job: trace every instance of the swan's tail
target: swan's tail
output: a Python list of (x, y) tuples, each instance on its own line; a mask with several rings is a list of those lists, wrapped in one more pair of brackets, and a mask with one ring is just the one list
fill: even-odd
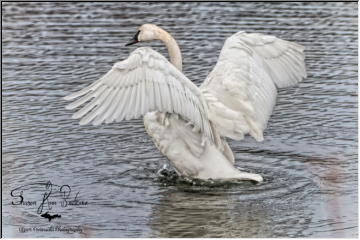
[(240, 180), (249, 180), (259, 182), (263, 182), (263, 177), (261, 175), (253, 173), (249, 173), (240, 171), (239, 172), (237, 175), (237, 179)]

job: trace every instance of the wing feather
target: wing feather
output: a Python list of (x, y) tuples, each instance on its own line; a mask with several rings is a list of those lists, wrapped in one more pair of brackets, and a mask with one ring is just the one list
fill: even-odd
[(80, 124), (87, 124), (91, 122), (95, 125), (103, 123), (119, 122), (125, 119), (129, 120), (145, 114), (150, 111), (156, 111), (173, 113), (181, 115), (184, 119), (193, 123), (208, 137), (213, 141), (213, 135), (207, 113), (207, 106), (202, 98), (201, 91), (187, 78), (161, 55), (150, 48), (137, 48), (126, 60), (116, 63), (109, 72), (89, 86), (75, 93), (68, 95), (63, 99), (70, 100), (78, 99), (68, 105), (66, 109), (73, 109), (86, 104), (73, 115), (73, 118), (77, 119), (81, 118)]
[(103, 102), (105, 101), (106, 97), (107, 96), (108, 96), (111, 90), (110, 88), (106, 87), (106, 89), (99, 95), (97, 99), (93, 101), (95, 108), (92, 109), (91, 112), (80, 120), (80, 125), (84, 125), (90, 123), (97, 115), (99, 108), (101, 108)]
[(86, 95), (80, 98), (72, 103), (67, 105), (66, 108), (68, 110), (70, 110), (76, 108), (81, 105), (88, 101), (94, 97), (95, 97), (96, 93), (96, 92), (93, 91), (93, 92), (86, 93)]
[(115, 90), (113, 87), (109, 87), (107, 93), (105, 94), (109, 95), (105, 97), (103, 101), (99, 105), (97, 109), (98, 115), (94, 120), (94, 125), (98, 125), (97, 121), (95, 120), (101, 115), (102, 115), (109, 106), (109, 104), (114, 96)]
[(137, 118), (138, 116), (139, 118), (139, 114), (140, 114), (147, 111), (146, 107), (145, 109), (145, 105), (146, 103), (145, 102), (147, 97), (146, 90), (146, 81), (142, 81), (140, 84), (140, 90), (139, 95), (141, 96), (139, 109), (138, 114)]
[(161, 91), (158, 83), (156, 79), (153, 83), (154, 83), (154, 85), (155, 93), (154, 91), (155, 97), (155, 104), (156, 108), (160, 110), (162, 113), (164, 110), (164, 109), (162, 105), (163, 100), (160, 98), (162, 98), (161, 93)]
[(108, 113), (112, 107), (113, 106), (112, 104), (115, 98), (117, 93), (119, 90), (118, 88), (114, 88), (111, 93), (111, 94), (104, 104), (102, 109), (99, 111), (99, 115), (95, 118), (94, 123), (94, 125), (100, 125), (105, 119), (108, 115)]
[(105, 118), (105, 123), (110, 123), (114, 121), (116, 121), (117, 117), (123, 110), (125, 105), (126, 105), (125, 97), (126, 92), (126, 88), (119, 88), (119, 91), (115, 97), (113, 104), (113, 107), (110, 109), (112, 110), (109, 114), (108, 112), (109, 117)]
[[(136, 95), (136, 85), (131, 85), (128, 90), (129, 92), (129, 101), (127, 105), (126, 106), (126, 110), (124, 112), (126, 113), (124, 117), (125, 117), (125, 120), (129, 120), (133, 118), (134, 108), (137, 96)], [(120, 121), (122, 120), (124, 119), (120, 119)]]
[(151, 111), (155, 110), (156, 106), (155, 105), (155, 95), (156, 97), (155, 91), (154, 82), (149, 80), (147, 81), (148, 83), (149, 88), (148, 91), (149, 95), (148, 102), (149, 105), (148, 105), (150, 109), (147, 111)]
[(94, 83), (83, 89), (77, 92), (76, 92), (64, 97), (65, 100), (72, 100), (85, 94), (91, 91), (93, 91), (101, 85), (101, 80), (103, 79), (100, 79), (94, 82)]
[(275, 37), (261, 34), (248, 34), (244, 32), (238, 32), (227, 39), (220, 54), (218, 62), (213, 70), (206, 79), (200, 88), (209, 106), (209, 117), (222, 136), (226, 136), (236, 139), (241, 139), (244, 135), (249, 134), (259, 141), (263, 140), (263, 132), (266, 126), (275, 104), (277, 93), (277, 88), (292, 86), (296, 84), (306, 77), (304, 49), (301, 45), (283, 40)]
[[(89, 102), (88, 104), (77, 112), (73, 114), (72, 118), (75, 119), (81, 118), (82, 117), (87, 113), (93, 109), (96, 105), (98, 101), (97, 100), (95, 101)], [(106, 86), (102, 86), (95, 90), (94, 89), (94, 94), (95, 98), (99, 96), (106, 88)]]
[(133, 108), (134, 113), (133, 118), (138, 118), (140, 115), (140, 110), (141, 110), (140, 108), (142, 95), (141, 94), (141, 86), (142, 82), (140, 82), (136, 88), (136, 104), (134, 106), (134, 110)]
[(121, 109), (119, 109), (118, 114), (116, 118), (116, 121), (119, 122), (125, 119), (128, 113), (128, 108), (131, 95), (132, 91), (132, 89), (131, 84), (130, 86), (125, 88), (125, 93), (122, 99), (121, 105)]

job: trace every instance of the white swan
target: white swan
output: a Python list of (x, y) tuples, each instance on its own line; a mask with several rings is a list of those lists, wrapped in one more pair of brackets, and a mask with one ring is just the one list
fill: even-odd
[(144, 115), (144, 123), (146, 130), (159, 150), (168, 158), (179, 174), (186, 178), (213, 179), (228, 180), (232, 179), (264, 181), (261, 175), (241, 171), (234, 167), (234, 156), (224, 137), (240, 140), (248, 133), (258, 141), (263, 141), (263, 133), (275, 104), (278, 88), (294, 85), (306, 77), (303, 46), (267, 35), (238, 32), (227, 39), (221, 51), (218, 62), (215, 67), (199, 88), (182, 73), (182, 59), (178, 44), (168, 32), (153, 24), (143, 24), (129, 45), (142, 41), (161, 40), (166, 46), (169, 52), (170, 62), (160, 54), (148, 47), (141, 47), (132, 52), (127, 59), (116, 63), (109, 72), (89, 86), (64, 98), (68, 100), (79, 99), (67, 105), (66, 109), (73, 109), (87, 102), (87, 104), (73, 115), (74, 120), (81, 118), (80, 124), (86, 124), (91, 122), (95, 125), (133, 119)]

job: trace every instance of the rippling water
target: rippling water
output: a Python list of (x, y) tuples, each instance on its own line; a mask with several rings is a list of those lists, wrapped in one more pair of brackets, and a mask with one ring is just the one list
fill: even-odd
[[(39, 3), (2, 3), (3, 37), (2, 67), (3, 145), (3, 235), (9, 237), (51, 237), (55, 236), (76, 237), (330, 237), (357, 237), (357, 173), (357, 3), (87, 3)], [(172, 180), (168, 177), (158, 177), (157, 172), (166, 161), (145, 133), (141, 119), (102, 126), (80, 126), (71, 117), (72, 112), (64, 109), (65, 103), (61, 98), (70, 92), (83, 88), (106, 72), (114, 62), (126, 58), (135, 47), (122, 47), (136, 33), (136, 27), (148, 22), (158, 24), (168, 30), (178, 41), (183, 53), (185, 74), (199, 85), (215, 64), (225, 38), (240, 30), (270, 34), (306, 45), (306, 63), (309, 77), (297, 87), (281, 90), (263, 142), (259, 143), (249, 137), (242, 141), (229, 141), (236, 156), (236, 165), (263, 174), (266, 180), (263, 184), (244, 183), (227, 185), (203, 185), (199, 183), (192, 185)], [(10, 197), (10, 191), (22, 185), (49, 182), (58, 185), (70, 185), (73, 194), (79, 191), (78, 200), (87, 201), (87, 205), (61, 207), (58, 200), (49, 213), (62, 215), (50, 222), (36, 213), (47, 188), (43, 185), (37, 185), (23, 191), (25, 200), (37, 201), (34, 206), (12, 205), (19, 197)], [(31, 228), (52, 226), (72, 227), (78, 225), (82, 232), (68, 233), (61, 231), (42, 231)], [(162, 53), (167, 54), (159, 42), (149, 44)], [(46, 200), (43, 212), (49, 207)]]

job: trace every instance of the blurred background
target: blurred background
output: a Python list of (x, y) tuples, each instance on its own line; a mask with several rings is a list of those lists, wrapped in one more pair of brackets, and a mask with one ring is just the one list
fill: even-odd
[[(358, 45), (357, 4), (336, 2), (279, 3), (124, 3), (41, 2), (33, 3), (8, 2), (2, 4), (2, 141), (3, 213), (2, 230), (5, 237), (357, 237), (358, 230), (357, 97)], [(141, 119), (100, 126), (79, 126), (77, 121), (71, 119), (72, 111), (66, 111), (63, 96), (87, 86), (108, 71), (115, 62), (126, 58), (131, 51), (140, 46), (150, 46), (167, 56), (164, 46), (159, 42), (123, 47), (143, 23), (154, 23), (169, 31), (179, 43), (183, 55), (184, 73), (199, 86), (214, 66), (225, 39), (237, 31), (267, 33), (306, 46), (306, 62), (308, 77), (299, 86), (280, 90), (277, 104), (264, 135), (265, 139), (261, 144), (249, 137), (242, 141), (230, 141), (238, 166), (263, 175), (266, 182), (258, 185), (247, 183), (216, 186), (190, 185), (158, 177), (156, 173), (166, 161), (146, 134)], [(59, 213), (62, 217), (49, 221), (36, 214), (45, 186), (29, 188), (24, 193), (24, 198), (38, 201), (36, 206), (12, 205), (11, 190), (23, 185), (49, 181), (58, 185), (68, 184), (89, 205), (52, 208), (51, 213)], [(20, 228), (40, 227), (58, 226), (69, 227), (78, 226), (82, 232), (53, 231), (49, 232), (33, 231), (21, 232)]]

